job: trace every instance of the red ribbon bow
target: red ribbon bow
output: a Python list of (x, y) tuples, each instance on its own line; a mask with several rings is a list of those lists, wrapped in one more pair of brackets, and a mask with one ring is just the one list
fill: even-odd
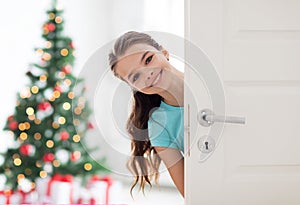
[(0, 191), (0, 195), (4, 195), (6, 198), (6, 203), (7, 205), (10, 204), (10, 198), (13, 193), (13, 191), (11, 190), (3, 190), (5, 191)]
[[(106, 194), (105, 204), (108, 204), (109, 200), (109, 191), (110, 187), (113, 183), (113, 180), (108, 176), (100, 177), (96, 175), (92, 176), (88, 183), (88, 188), (90, 187), (93, 182), (101, 181), (105, 181), (107, 183)], [(91, 202), (91, 204), (95, 204), (95, 200), (92, 199)]]
[(31, 189), (29, 192), (25, 192), (22, 190), (18, 190), (18, 194), (19, 192), (21, 196), (21, 203), (25, 203), (26, 201), (25, 202), (26, 198), (26, 195), (32, 193), (34, 190), (35, 192), (35, 189)]
[(56, 174), (53, 176), (52, 177), (48, 183), (47, 192), (47, 196), (50, 196), (51, 194), (51, 189), (52, 183), (56, 181), (61, 182), (67, 182), (71, 183), (71, 187), (70, 202), (72, 203), (73, 199), (72, 201), (72, 188), (73, 188), (72, 184), (73, 180), (73, 176), (69, 174), (66, 175)]

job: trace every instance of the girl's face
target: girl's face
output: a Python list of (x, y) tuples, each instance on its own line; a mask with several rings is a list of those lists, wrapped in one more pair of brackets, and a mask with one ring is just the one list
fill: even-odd
[(165, 49), (160, 51), (153, 47), (149, 45), (145, 44), (136, 44), (129, 48), (126, 52), (118, 61), (115, 67), (115, 73), (119, 76), (131, 86), (135, 89), (143, 93), (148, 94), (158, 94), (163, 91), (167, 90), (170, 81), (167, 77), (170, 72), (170, 65), (168, 61), (169, 55)]

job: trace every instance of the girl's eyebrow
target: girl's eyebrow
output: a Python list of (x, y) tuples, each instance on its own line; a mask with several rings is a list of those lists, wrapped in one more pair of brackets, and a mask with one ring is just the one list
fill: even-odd
[[(145, 51), (147, 52), (144, 52), (141, 59), (141, 63), (142, 63), (145, 57), (150, 51)], [(129, 81), (130, 79), (130, 78), (133, 73), (131, 72), (127, 77)]]

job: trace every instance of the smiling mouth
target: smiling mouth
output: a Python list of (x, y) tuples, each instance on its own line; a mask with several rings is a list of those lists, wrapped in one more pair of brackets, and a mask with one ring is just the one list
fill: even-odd
[(161, 70), (157, 75), (153, 82), (152, 83), (149, 87), (153, 87), (155, 85), (160, 81), (163, 69), (161, 69)]

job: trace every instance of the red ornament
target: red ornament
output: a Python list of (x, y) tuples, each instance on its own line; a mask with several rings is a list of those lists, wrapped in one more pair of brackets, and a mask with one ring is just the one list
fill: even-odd
[(74, 49), (74, 45), (72, 41), (69, 43), (70, 48), (73, 49)]
[(13, 121), (14, 120), (14, 116), (12, 115), (8, 117), (8, 121)]
[(64, 66), (61, 68), (62, 72), (67, 73), (65, 74), (70, 74), (72, 71), (72, 66), (68, 64), (69, 65)]
[(54, 89), (54, 91), (57, 91), (61, 93), (62, 91), (62, 90), (60, 86), (55, 86)]
[(45, 155), (44, 153), (43, 160), (45, 162), (52, 162), (55, 158), (54, 154), (52, 153), (46, 153)]
[(51, 104), (48, 102), (43, 102), (39, 104), (38, 103), (37, 109), (39, 110), (43, 110), (44, 111), (49, 109), (50, 107), (51, 109)]
[(94, 129), (94, 125), (90, 122), (88, 124), (88, 128), (90, 129)]
[(17, 123), (14, 119), (13, 121), (10, 121), (8, 125), (8, 128), (11, 130), (16, 130), (18, 127), (18, 121)]
[(53, 32), (54, 31), (56, 27), (55, 28), (55, 24), (51, 23), (47, 24), (47, 27), (50, 32)]
[(60, 132), (60, 137), (62, 141), (65, 141), (69, 139), (69, 133), (67, 131), (64, 131)]
[(74, 151), (76, 152), (71, 153), (70, 159), (72, 160), (70, 161), (74, 161), (72, 162), (79, 160), (81, 156), (81, 153), (78, 151)]
[(29, 156), (30, 155), (32, 156), (34, 154), (35, 150), (34, 146), (30, 144), (25, 144), (21, 145), (20, 149), (20, 153), (25, 156)]

